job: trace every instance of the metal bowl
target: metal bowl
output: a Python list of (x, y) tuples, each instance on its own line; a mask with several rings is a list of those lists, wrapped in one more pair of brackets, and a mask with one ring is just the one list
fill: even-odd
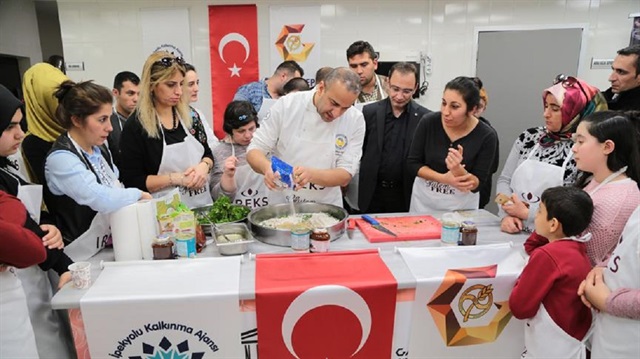
[[(206, 235), (213, 235), (213, 225), (210, 223), (201, 223), (198, 219), (200, 214), (205, 213), (205, 214), (209, 212), (212, 206), (211, 204), (207, 206), (197, 207), (192, 209), (193, 213), (194, 212), (197, 223), (200, 224), (203, 230)], [(219, 222), (215, 224), (217, 225), (233, 223), (246, 223), (247, 219), (246, 216), (236, 221), (230, 222)], [(234, 206), (244, 207), (245, 208), (250, 209), (248, 206), (238, 205), (234, 204)]]
[[(254, 237), (260, 241), (268, 244), (289, 247), (291, 238), (290, 230), (274, 229), (259, 225), (262, 221), (273, 218), (291, 215), (291, 204), (278, 204), (254, 209), (248, 216), (248, 225)], [(348, 212), (344, 209), (334, 205), (318, 203), (295, 203), (294, 207), (295, 213), (314, 213), (323, 212), (330, 215), (339, 220), (337, 224), (327, 228), (331, 237), (331, 241), (338, 239), (345, 233), (348, 216)]]

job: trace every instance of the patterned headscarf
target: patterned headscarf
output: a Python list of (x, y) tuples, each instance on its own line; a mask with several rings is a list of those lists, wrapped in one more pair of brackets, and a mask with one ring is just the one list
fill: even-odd
[(58, 105), (58, 100), (54, 97), (54, 93), (60, 84), (70, 79), (58, 69), (47, 63), (38, 63), (27, 70), (24, 75), (23, 82), (23, 89), (26, 112), (26, 119), (29, 133), (30, 133), (48, 142), (53, 142), (66, 130), (56, 121), (56, 113)]
[(546, 147), (553, 145), (557, 141), (570, 140), (572, 135), (582, 118), (594, 112), (602, 111), (608, 109), (606, 100), (598, 89), (582, 80), (574, 77), (570, 76), (552, 86), (544, 90), (542, 96), (544, 102), (547, 94), (553, 95), (561, 108), (562, 122), (561, 130), (557, 132), (552, 132), (548, 131), (540, 139), (541, 146)]

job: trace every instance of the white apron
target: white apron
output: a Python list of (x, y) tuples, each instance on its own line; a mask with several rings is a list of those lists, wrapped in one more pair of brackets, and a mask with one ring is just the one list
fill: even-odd
[[(66, 336), (66, 331), (63, 327), (58, 314), (51, 309), (52, 285), (46, 272), (36, 265), (26, 268), (16, 270), (18, 276), (21, 280), (24, 293), (26, 297), (31, 322), (36, 339), (38, 351), (42, 357), (70, 358), (71, 354), (67, 345), (70, 338)], [(31, 216), (35, 221), (34, 212), (38, 214), (38, 222), (41, 207), (42, 185), (19, 185), (17, 198), (27, 207)]]
[[(192, 165), (197, 165), (201, 160), (204, 153), (203, 145), (191, 134), (181, 119), (180, 122), (186, 134), (183, 142), (176, 143), (169, 145), (166, 144), (164, 133), (163, 134), (163, 152), (158, 172), (158, 176), (176, 172), (183, 173), (186, 169)], [(201, 189), (191, 189), (180, 186), (179, 190), (182, 202), (190, 208), (200, 207), (210, 205), (213, 203), (211, 198), (207, 175), (207, 182)], [(170, 187), (161, 191), (154, 193), (154, 198), (159, 198), (169, 193), (174, 187)]]
[(434, 181), (424, 179), (416, 175), (413, 186), (409, 213), (432, 213), (438, 211), (473, 210), (479, 208), (479, 192), (474, 193), (470, 192), (464, 193), (449, 185)]
[(30, 319), (24, 291), (13, 267), (8, 268), (10, 269), (0, 272), (0, 358), (39, 358), (36, 346), (35, 337)]
[[(330, 169), (335, 168), (335, 137), (331, 136), (332, 141), (328, 143), (325, 138), (314, 139), (301, 137), (288, 150), (288, 156), (286, 161), (293, 166), (304, 164), (304, 167), (323, 169)], [(304, 188), (294, 191), (285, 190), (283, 191), (269, 191), (269, 203), (274, 204), (289, 203), (292, 195), (294, 203), (311, 202), (332, 204), (342, 208), (342, 194), (339, 186), (333, 187), (324, 187), (313, 184), (307, 184)], [(323, 122), (319, 126), (327, 126), (327, 123)]]
[(546, 358), (581, 359), (586, 358), (586, 348), (585, 343), (591, 334), (587, 333), (582, 341), (576, 339), (557, 326), (542, 304), (537, 313), (533, 318), (526, 320), (525, 331), (525, 337), (526, 349), (520, 358)]
[[(594, 334), (591, 339), (592, 345), (591, 359), (623, 358), (640, 358), (640, 320), (614, 316), (603, 312), (596, 313)], [(630, 217), (623, 231), (620, 241), (610, 257), (607, 267), (603, 272), (604, 281), (612, 292), (620, 288), (640, 288), (640, 207), (638, 207)]]
[(16, 197), (20, 200), (27, 210), (30, 216), (36, 223), (40, 223), (40, 218), (42, 206), (42, 192), (43, 186), (38, 184), (34, 184), (20, 185), (21, 181), (28, 182), (21, 172), (14, 172), (9, 169), (1, 168), (1, 170), (15, 178), (18, 184), (18, 191)]
[[(566, 157), (561, 167), (534, 159), (533, 156), (540, 147), (540, 143), (536, 144), (527, 157), (514, 171), (511, 179), (510, 186), (522, 201), (534, 205), (533, 211), (538, 204), (543, 191), (548, 188), (564, 185), (564, 174), (567, 166), (573, 156), (572, 152)], [(532, 228), (534, 225), (533, 220), (534, 216), (530, 215), (523, 225), (527, 228)]]
[(269, 203), (267, 188), (264, 182), (264, 177), (252, 170), (249, 164), (245, 164), (237, 167), (234, 176), (237, 186), (237, 190), (234, 199), (234, 204), (244, 205), (249, 207), (252, 209), (267, 206)]

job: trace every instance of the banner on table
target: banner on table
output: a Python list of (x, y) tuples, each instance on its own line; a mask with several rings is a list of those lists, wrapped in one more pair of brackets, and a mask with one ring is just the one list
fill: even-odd
[(175, 8), (171, 9), (141, 9), (141, 18), (143, 53), (145, 58), (151, 53), (157, 51), (167, 51), (184, 58), (186, 62), (191, 62), (190, 22), (188, 9), (184, 8)]
[(508, 303), (509, 295), (525, 263), (520, 251), (508, 244), (461, 247), (415, 248), (401, 248), (400, 253), (417, 281), (412, 317), (409, 358), (451, 358), (472, 357), (476, 358), (519, 357), (524, 347), (524, 330), (522, 322), (512, 317)]
[(321, 13), (320, 6), (288, 6), (272, 5), (270, 9), (270, 57), (272, 73), (280, 63), (290, 60), (296, 61), (304, 70), (304, 77), (311, 87), (315, 85), (315, 73), (321, 66), (321, 30), (320, 17)]
[(210, 5), (209, 9), (209, 24), (211, 75), (211, 80), (214, 132), (217, 137), (221, 139), (226, 135), (223, 129), (223, 117), (227, 104), (231, 102), (237, 90), (241, 85), (258, 80), (259, 72), (257, 30), (257, 18), (256, 5)]
[(352, 251), (321, 254), (259, 255), (256, 260), (256, 307), (257, 325), (260, 341), (258, 352), (260, 358), (377, 358), (391, 355), (397, 286), (396, 280), (376, 251)]
[(94, 284), (80, 302), (91, 358), (243, 358), (243, 350), (238, 333), (242, 330), (242, 321), (238, 305), (239, 297), (240, 257), (226, 258), (212, 258), (171, 261), (159, 261), (108, 263)]

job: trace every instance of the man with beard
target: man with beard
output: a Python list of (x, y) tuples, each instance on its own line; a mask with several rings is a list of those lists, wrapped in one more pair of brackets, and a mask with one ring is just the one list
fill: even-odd
[(364, 103), (378, 101), (387, 98), (388, 88), (387, 77), (375, 74), (378, 64), (378, 57), (372, 46), (367, 41), (356, 41), (348, 48), (346, 53), (349, 66), (359, 77), (362, 88), (361, 92), (358, 97), (357, 102)]

